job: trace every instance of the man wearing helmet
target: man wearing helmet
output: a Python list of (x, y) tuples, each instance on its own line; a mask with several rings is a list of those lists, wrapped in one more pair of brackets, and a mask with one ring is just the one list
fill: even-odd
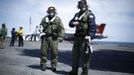
[(45, 71), (47, 66), (46, 64), (47, 60), (47, 56), (48, 50), (52, 50), (50, 51), (51, 53), (51, 68), (53, 72), (56, 72), (57, 61), (58, 57), (58, 39), (62, 39), (64, 34), (64, 29), (63, 24), (60, 18), (56, 15), (56, 11), (55, 7), (51, 6), (49, 6), (47, 11), (48, 15), (45, 16), (42, 20), (40, 24), (43, 28), (43, 33), (42, 37), (43, 35), (41, 42), (41, 62), (40, 60), (41, 70), (44, 71)]
[[(72, 28), (75, 27), (76, 29), (74, 36), (75, 36), (72, 54), (72, 71), (69, 72), (70, 75), (78, 75), (78, 71), (79, 65), (80, 57), (82, 57), (81, 61), (82, 63), (82, 71), (81, 75), (88, 75), (89, 63), (89, 61), (91, 53), (92, 52), (89, 44), (91, 41), (92, 38), (93, 40), (96, 30), (95, 18), (94, 14), (90, 11), (92, 10), (88, 10), (88, 6), (86, 0), (83, 0), (79, 1), (77, 6), (80, 10), (79, 12), (75, 14), (74, 18), (69, 22), (69, 26)], [(89, 45), (89, 48), (86, 47), (88, 47)]]
[(0, 28), (0, 49), (4, 49), (5, 47), (5, 39), (7, 35), (7, 28), (5, 23), (3, 23), (2, 26), (2, 28)]

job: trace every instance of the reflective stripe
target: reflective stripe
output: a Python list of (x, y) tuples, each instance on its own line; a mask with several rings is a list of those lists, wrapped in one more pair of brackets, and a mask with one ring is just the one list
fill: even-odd
[(55, 20), (56, 16), (55, 16), (49, 21), (52, 22)]
[(55, 20), (56, 16), (54, 16), (50, 21), (48, 17), (46, 17), (46, 23), (51, 22), (53, 22)]
[(46, 23), (50, 22), (49, 21), (48, 17), (46, 17)]
[(85, 11), (79, 18), (80, 21), (84, 15), (85, 15), (87, 11)]
[(88, 11), (85, 11), (79, 18), (77, 13), (77, 16), (76, 14), (75, 20), (81, 20), (86, 13)]

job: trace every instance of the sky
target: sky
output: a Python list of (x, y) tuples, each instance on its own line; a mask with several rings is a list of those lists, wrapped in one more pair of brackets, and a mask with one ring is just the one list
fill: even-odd
[[(30, 16), (31, 18), (32, 25), (31, 27), (31, 31), (33, 31), (35, 29), (36, 25), (39, 25), (42, 19), (45, 15), (47, 15), (46, 11), (49, 6), (55, 6), (57, 10), (57, 15), (61, 18), (65, 28), (67, 29), (71, 29), (68, 25), (69, 21), (73, 18), (74, 14), (79, 11), (77, 8), (77, 6), (78, 0), (61, 0), (63, 1), (57, 0), (0, 0), (0, 24), (5, 23), (7, 24), (9, 34), (10, 34), (11, 28), (15, 27), (17, 29), (21, 26), (23, 26), (26, 34), (30, 32), (29, 21)], [(134, 29), (133, 31), (134, 25), (134, 8), (133, 10), (134, 4), (133, 6), (134, 0), (87, 0), (89, 7), (95, 15), (96, 17), (96, 22), (97, 24), (106, 23), (106, 27), (104, 33), (104, 35), (106, 35), (109, 37), (106, 39), (99, 40), (102, 41), (108, 41), (127, 42), (133, 42), (134, 44)], [(73, 28), (72, 30), (74, 30)]]

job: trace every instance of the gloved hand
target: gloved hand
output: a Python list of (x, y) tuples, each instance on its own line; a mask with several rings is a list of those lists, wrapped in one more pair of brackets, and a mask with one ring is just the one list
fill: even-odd
[(47, 34), (43, 32), (41, 33), (40, 33), (39, 37), (41, 37), (46, 35)]
[(79, 26), (79, 22), (75, 21), (77, 22), (73, 22), (73, 25), (77, 26), (78, 24)]
[(91, 43), (91, 37), (90, 36), (86, 36), (85, 39), (89, 40), (89, 43)]
[[(88, 42), (91, 53), (93, 53), (93, 50), (91, 44), (91, 37), (90, 36), (86, 36), (85, 39), (88, 40), (89, 44)], [(86, 53), (88, 53), (87, 50)]]
[(63, 40), (62, 36), (61, 38), (60, 36), (58, 39), (59, 42), (62, 42)]

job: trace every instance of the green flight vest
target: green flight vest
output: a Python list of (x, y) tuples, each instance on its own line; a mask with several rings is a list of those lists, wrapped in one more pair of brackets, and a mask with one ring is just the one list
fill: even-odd
[[(81, 19), (79, 20), (80, 24), (79, 26), (76, 26), (76, 34), (79, 33), (77, 34), (81, 33), (79, 34), (85, 34), (86, 36), (86, 32), (88, 28), (89, 30), (88, 23), (88, 19), (90, 12), (89, 11), (85, 11), (85, 13)], [(78, 13), (77, 13), (76, 16), (80, 14)]]
[(45, 32), (47, 34), (51, 34), (57, 37), (58, 38), (59, 37), (63, 37), (64, 33), (64, 29), (63, 24), (61, 21), (61, 19), (57, 16), (55, 16), (55, 19), (53, 21), (49, 20), (51, 21), (47, 21), (48, 16), (44, 17), (40, 25), (44, 26), (43, 27), (43, 32)]

